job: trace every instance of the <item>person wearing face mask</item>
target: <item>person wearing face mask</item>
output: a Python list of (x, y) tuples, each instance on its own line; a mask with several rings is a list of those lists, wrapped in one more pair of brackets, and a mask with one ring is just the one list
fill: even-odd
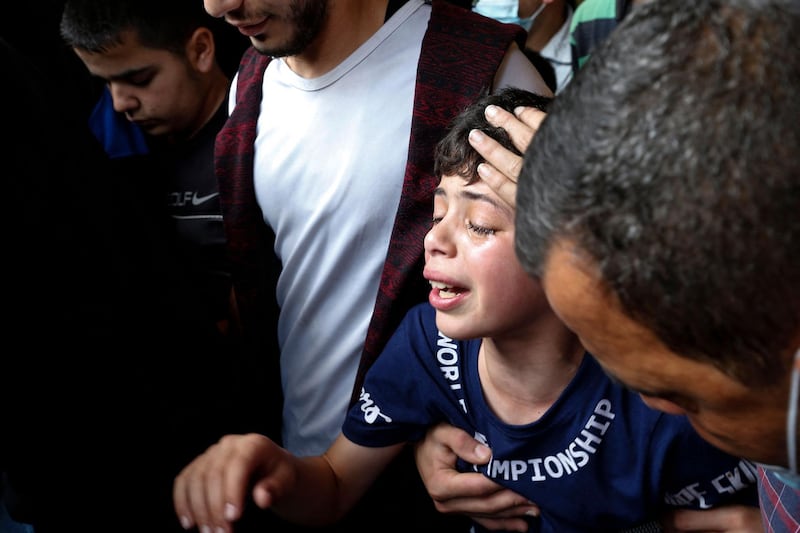
[(473, 11), (502, 22), (521, 25), (528, 33), (525, 48), (525, 53), (537, 67), (554, 93), (559, 93), (573, 77), (572, 54), (570, 46), (570, 28), (575, 6), (574, 0), (477, 0), (473, 5)]

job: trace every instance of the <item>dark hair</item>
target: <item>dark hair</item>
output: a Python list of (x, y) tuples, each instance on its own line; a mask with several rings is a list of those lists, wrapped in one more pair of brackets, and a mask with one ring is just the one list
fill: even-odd
[(194, 0), (68, 0), (65, 4), (60, 23), (61, 35), (70, 46), (95, 53), (104, 52), (109, 48), (120, 44), (123, 32), (132, 30), (144, 46), (156, 49), (165, 49), (182, 55), (186, 43), (196, 29), (202, 27), (213, 28), (218, 22), (205, 12), (202, 1)]
[(447, 133), (435, 147), (434, 172), (438, 179), (445, 175), (459, 175), (465, 177), (470, 184), (478, 179), (477, 166), (485, 160), (469, 144), (468, 136), (471, 130), (478, 129), (497, 141), (503, 146), (518, 155), (523, 155), (513, 144), (508, 134), (504, 129), (491, 126), (486, 119), (484, 113), (486, 107), (491, 104), (512, 112), (518, 106), (533, 107), (545, 111), (552, 98), (514, 87), (506, 87), (493, 94), (484, 95), (474, 102), (453, 119)]
[(712, 364), (744, 384), (766, 384), (785, 374), (788, 368), (785, 353), (800, 331), (800, 67), (798, 3), (789, 1), (725, 0), (670, 1), (660, 0), (638, 6), (599, 47), (555, 101), (526, 152), (517, 195), (516, 250), (528, 272), (541, 275), (546, 256), (556, 239), (568, 241), (596, 267), (601, 280), (628, 316), (649, 329), (673, 352)]

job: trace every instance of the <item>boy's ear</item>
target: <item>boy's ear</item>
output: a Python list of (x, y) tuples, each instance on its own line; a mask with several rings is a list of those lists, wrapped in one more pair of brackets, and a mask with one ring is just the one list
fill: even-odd
[(190, 38), (186, 46), (186, 55), (191, 65), (197, 70), (201, 72), (208, 72), (213, 68), (216, 61), (215, 41), (214, 36), (211, 30), (205, 27), (201, 27), (196, 29)]

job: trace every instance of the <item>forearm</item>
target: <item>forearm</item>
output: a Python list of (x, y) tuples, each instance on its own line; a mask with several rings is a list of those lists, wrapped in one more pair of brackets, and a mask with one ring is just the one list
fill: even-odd
[[(340, 520), (360, 499), (384, 469), (402, 450), (403, 444), (384, 447), (366, 447), (355, 444), (341, 434), (331, 447), (321, 456), (299, 458), (289, 455), (287, 463), (291, 465), (291, 480), (286, 484), (287, 490), (285, 494), (277, 495), (271, 507), (283, 518), (298, 524), (311, 526), (326, 525)], [(253, 494), (260, 506), (257, 486)]]
[[(341, 484), (327, 459), (323, 456), (313, 456), (315, 457), (291, 458), (291, 478), (284, 487), (271, 490), (269, 496), (273, 500), (266, 503), (282, 518), (293, 523), (308, 526), (319, 526), (331, 524), (339, 520), (350, 507), (342, 504)], [(259, 486), (254, 492), (254, 497), (260, 506)]]

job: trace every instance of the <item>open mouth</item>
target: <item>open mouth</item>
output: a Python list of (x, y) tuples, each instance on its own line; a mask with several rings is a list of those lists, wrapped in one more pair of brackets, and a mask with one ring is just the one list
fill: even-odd
[(441, 298), (446, 299), (454, 298), (460, 294), (464, 289), (447, 285), (445, 283), (434, 281), (430, 281), (430, 284), (433, 289), (437, 289), (438, 293)]

